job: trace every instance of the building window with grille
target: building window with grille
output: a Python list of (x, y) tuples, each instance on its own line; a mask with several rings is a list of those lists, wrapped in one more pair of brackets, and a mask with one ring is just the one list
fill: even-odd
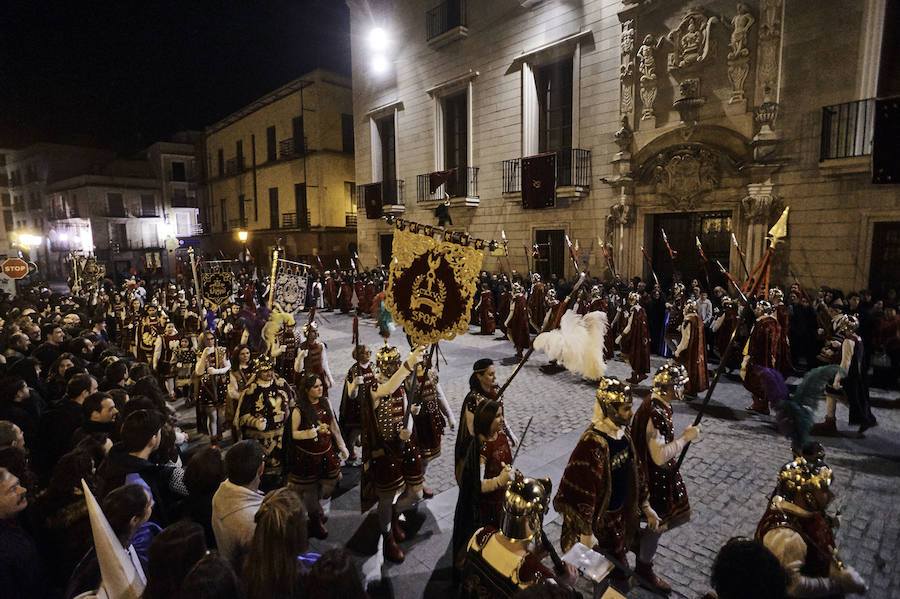
[(141, 194), (141, 216), (146, 217), (153, 217), (157, 216), (156, 209), (156, 204), (155, 197), (151, 194)]
[(108, 193), (107, 196), (108, 211), (107, 216), (112, 217), (125, 217), (126, 215), (122, 193)]
[(542, 153), (564, 149), (572, 146), (573, 59), (570, 55), (566, 59), (536, 68), (534, 75), (538, 107), (538, 151)]
[(277, 151), (276, 130), (275, 126), (268, 126), (266, 132), (266, 138), (267, 160), (269, 162), (277, 161)]

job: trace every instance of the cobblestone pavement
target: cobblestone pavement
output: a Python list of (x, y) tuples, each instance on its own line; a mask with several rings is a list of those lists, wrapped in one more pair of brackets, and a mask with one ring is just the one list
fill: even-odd
[[(693, 509), (692, 521), (663, 535), (655, 562), (655, 571), (674, 586), (673, 597), (698, 597), (709, 589), (709, 573), (716, 551), (732, 536), (752, 536), (781, 466), (791, 458), (789, 443), (774, 430), (773, 419), (745, 412), (750, 397), (736, 378), (722, 377), (703, 421), (701, 439), (692, 446), (682, 469)], [(900, 594), (900, 570), (888, 566), (900, 545), (900, 503), (897, 491), (900, 462), (900, 410), (895, 410), (898, 393), (873, 390), (879, 426), (867, 432), (865, 439), (856, 439), (854, 430), (847, 427), (847, 408), (838, 407), (838, 420), (846, 436), (821, 439), (827, 450), (827, 459), (835, 472), (835, 489), (843, 523), (837, 537), (843, 560), (856, 568), (870, 584), (869, 598), (886, 598)], [(506, 418), (519, 436), (530, 416), (534, 418), (516, 466), (528, 475), (552, 477), (555, 489), (570, 453), (591, 417), (595, 386), (568, 372), (549, 377), (537, 370), (547, 359), (537, 351), (506, 392)], [(438, 495), (419, 509), (425, 518), (418, 535), (403, 545), (408, 554), (404, 564), (383, 566), (383, 574), (391, 580), (396, 597), (415, 597), (445, 591), (456, 489), (452, 469), (452, 444), (456, 433), (447, 430), (444, 453), (427, 467), (426, 484)], [(512, 345), (499, 336), (477, 336), (474, 326), (471, 333), (439, 345), (448, 363), (440, 362), (439, 379), (457, 418), (466, 391), (473, 361), (482, 357), (494, 358), (501, 384), (514, 368), (499, 361), (513, 355)], [(352, 548), (362, 529), (373, 526), (372, 516), (360, 525), (358, 488), (353, 487), (332, 502), (329, 540), (317, 547), (345, 543)], [(351, 363), (351, 316), (325, 312), (319, 330), (327, 346), (331, 369), (339, 384)], [(678, 434), (694, 417), (701, 401), (675, 405), (675, 427)], [(382, 342), (371, 319), (360, 319), (361, 340), (376, 349)], [(545, 520), (551, 540), (558, 541), (561, 518), (552, 511)], [(631, 373), (623, 361), (608, 362), (607, 373), (624, 379)], [(404, 351), (407, 342), (399, 329), (390, 340)], [(358, 480), (353, 469), (345, 469), (344, 488)], [(628, 597), (652, 597), (638, 587), (629, 592)], [(663, 360), (654, 356), (654, 370)], [(824, 401), (817, 418), (823, 418)]]

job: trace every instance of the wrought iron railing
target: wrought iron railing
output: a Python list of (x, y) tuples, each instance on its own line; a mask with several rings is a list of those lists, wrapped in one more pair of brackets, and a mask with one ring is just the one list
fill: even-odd
[(874, 127), (875, 99), (872, 98), (822, 107), (822, 121), (820, 161), (869, 155), (872, 153), (872, 147)]
[(478, 198), (478, 167), (465, 167), (451, 170), (446, 176), (446, 180), (442, 183), (432, 192), (432, 176), (440, 177), (440, 172), (417, 175), (417, 202), (423, 202), (448, 198), (464, 197), (469, 198)]
[[(591, 150), (575, 148), (567, 148), (556, 151), (557, 156), (556, 173), (556, 187), (573, 187), (589, 188), (591, 184), (592, 172)], [(517, 193), (521, 192), (522, 167), (520, 158), (502, 161), (502, 193)]]
[(225, 164), (225, 175), (232, 175), (237, 174), (244, 171), (245, 167), (244, 162), (244, 156), (239, 156), (227, 160)]
[(426, 41), (430, 40), (457, 27), (467, 27), (467, 0), (448, 0), (431, 9), (426, 12)]
[(230, 230), (239, 229), (247, 229), (247, 219), (242, 219), (238, 218), (236, 219), (229, 219), (228, 224)]
[(198, 204), (197, 197), (195, 196), (177, 195), (173, 195), (170, 200), (172, 208), (198, 208)]
[(358, 216), (356, 212), (346, 212), (345, 215), (345, 227), (356, 227), (358, 224)]
[(365, 199), (367, 190), (378, 189), (373, 193), (380, 193), (380, 202), (382, 206), (400, 205), (404, 205), (403, 189), (404, 187), (404, 180), (390, 180), (357, 186), (357, 205), (359, 210), (365, 210)]
[(308, 229), (310, 226), (311, 212), (306, 210), (305, 214), (301, 213), (301, 217), (306, 217), (298, 219), (298, 215), (296, 212), (284, 213), (282, 215), (282, 228), (295, 228)]
[(291, 138), (280, 141), (278, 147), (278, 152), (279, 160), (288, 160), (305, 154), (307, 150), (307, 139), (305, 136), (299, 148), (294, 138)]

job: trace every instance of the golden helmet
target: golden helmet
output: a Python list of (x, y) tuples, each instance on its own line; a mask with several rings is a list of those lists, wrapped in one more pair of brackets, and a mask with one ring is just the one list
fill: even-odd
[(689, 379), (688, 373), (683, 365), (670, 360), (656, 371), (653, 378), (653, 388), (659, 388), (671, 385), (683, 385), (687, 383)]
[(544, 516), (548, 510), (551, 496), (552, 484), (549, 478), (540, 479), (532, 478), (527, 478), (518, 473), (514, 479), (510, 481), (506, 489), (503, 506), (503, 514), (501, 524), (501, 531), (507, 538), (515, 540), (529, 540), (541, 530)]
[(822, 461), (811, 463), (802, 457), (798, 458), (784, 465), (778, 475), (777, 488), (777, 493), (792, 503), (811, 510), (818, 511), (824, 510), (825, 506), (820, 504), (815, 494), (816, 491), (830, 489), (833, 475), (831, 468)]
[(784, 293), (780, 288), (774, 287), (769, 290), (769, 299), (774, 303), (779, 303), (783, 302), (784, 297)]
[(389, 375), (394, 373), (400, 365), (401, 361), (401, 356), (397, 347), (385, 344), (376, 352), (376, 364), (378, 369)]
[(697, 313), (697, 302), (693, 299), (688, 299), (685, 303), (683, 308), (683, 312), (685, 315), (689, 314), (693, 314)]
[(596, 394), (596, 398), (606, 414), (608, 408), (615, 409), (618, 405), (631, 404), (633, 400), (631, 388), (627, 383), (621, 381), (614, 377), (603, 377), (600, 381)]
[(267, 371), (274, 370), (275, 366), (274, 359), (267, 355), (262, 355), (254, 360), (253, 367), (254, 373), (258, 374), (262, 372)]

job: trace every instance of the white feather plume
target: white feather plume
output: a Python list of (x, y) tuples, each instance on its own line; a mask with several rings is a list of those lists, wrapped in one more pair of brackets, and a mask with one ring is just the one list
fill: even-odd
[(577, 373), (590, 380), (598, 380), (605, 374), (605, 362), (603, 357), (604, 339), (608, 325), (607, 315), (600, 311), (594, 311), (582, 316), (569, 309), (563, 316), (559, 328), (538, 335), (534, 341), (534, 349), (543, 350), (551, 360), (555, 360), (570, 371)]

